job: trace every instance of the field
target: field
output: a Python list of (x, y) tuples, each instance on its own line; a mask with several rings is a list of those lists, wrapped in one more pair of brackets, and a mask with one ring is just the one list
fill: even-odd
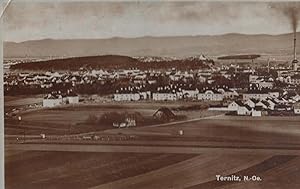
[(128, 154), (124, 153), (120, 154), (96, 153), (88, 153), (48, 152), (29, 152), (6, 155), (6, 188), (19, 188), (28, 189), (41, 188), (42, 185), (45, 188), (85, 188), (105, 183), (114, 181), (119, 179), (133, 176), (159, 168), (161, 166), (165, 166), (189, 159), (194, 155), (182, 155), (154, 154)]
[[(215, 155), (215, 156), (203, 154), (198, 155), (184, 154), (149, 154), (127, 153), (94, 153), (72, 152), (37, 152), (26, 151), (22, 152), (6, 152), (6, 188), (11, 189), (28, 189), (43, 188), (48, 189), (72, 188), (76, 189), (82, 188), (105, 189), (109, 188), (116, 189), (130, 188), (134, 189), (147, 188), (156, 188), (160, 189), (171, 188), (187, 188), (194, 189), (203, 188), (207, 189), (214, 188), (271, 188), (278, 189), (285, 188), (294, 189), (299, 188), (300, 184), (299, 178), (300, 174), (298, 168), (300, 165), (300, 158), (296, 156), (243, 155)], [(260, 176), (264, 180), (260, 182), (218, 182), (214, 179), (216, 174), (226, 175), (235, 174), (239, 175)]]
[[(99, 118), (105, 113), (109, 112), (126, 113), (124, 112), (131, 113), (137, 112), (146, 118), (151, 118), (154, 113), (161, 107), (177, 108), (180, 107), (192, 106), (197, 104), (193, 102), (187, 103), (183, 102), (179, 104), (162, 102), (156, 103), (143, 102), (139, 103), (119, 103), (111, 102), (103, 104), (97, 104), (88, 102), (80, 105), (69, 105), (53, 108), (34, 108), (28, 109), (27, 106), (38, 103), (41, 104), (42, 100), (41, 96), (25, 97), (5, 97), (5, 106), (6, 112), (14, 109), (18, 109), (15, 118), (6, 118), (5, 130), (6, 134), (20, 134), (24, 132), (28, 134), (38, 134), (42, 133), (63, 135), (67, 133), (77, 133), (95, 131), (104, 130), (113, 128), (112, 125), (94, 124), (87, 123), (88, 118), (91, 116), (95, 116)], [(191, 119), (206, 116), (214, 115), (214, 112), (204, 111), (178, 111), (174, 110), (175, 115), (182, 115), (187, 117), (187, 119)], [(23, 117), (21, 122), (16, 122), (17, 116)]]
[[(161, 105), (172, 108), (194, 104), (187, 104), (149, 103), (143, 102), (141, 103), (130, 103), (93, 105), (89, 104), (21, 112), (22, 121), (13, 127), (14, 123), (6, 122), (6, 135), (13, 134), (22, 134), (22, 128), (26, 128), (26, 134), (38, 134), (42, 132), (51, 135), (59, 135), (63, 137), (59, 140), (52, 140), (51, 137), (44, 139), (27, 139), (26, 144), (12, 142), (6, 139), (5, 163), (6, 189), (36, 189), (40, 188), (51, 189), (69, 188), (114, 189), (130, 188), (135, 189), (153, 188), (164, 189), (170, 188), (207, 189), (215, 188), (224, 189), (265, 188), (280, 189), (284, 188), (295, 189), (300, 187), (299, 177), (300, 155), (300, 117), (264, 117), (256, 118), (248, 117), (226, 116), (201, 110), (183, 111), (174, 111), (178, 114), (188, 115), (187, 120), (141, 127), (121, 129), (101, 128), (84, 124), (89, 114), (100, 116), (107, 111), (125, 112), (139, 112), (145, 116), (151, 116)], [(216, 174), (224, 175), (255, 176), (261, 177), (263, 181), (233, 182), (216, 182)], [(88, 132), (104, 138), (105, 140), (83, 140), (69, 133)], [(6, 104), (11, 103), (11, 107), (18, 105), (18, 103), (27, 105), (30, 99), (24, 99), (15, 104), (14, 99), (6, 101)], [(82, 134), (79, 136), (87, 136), (91, 134)], [(184, 135), (178, 134), (181, 129)]]
[[(187, 145), (210, 146), (248, 147), (280, 147), (284, 148), (289, 147), (300, 147), (300, 125), (299, 127), (300, 117), (288, 118), (290, 117), (282, 118), (271, 117), (255, 118), (244, 118), (220, 116), (213, 119), (205, 119), (197, 121), (165, 126), (136, 128), (123, 130), (108, 130), (104, 133), (117, 134), (133, 134), (144, 137), (146, 142), (151, 139), (151, 143), (166, 141), (168, 145), (174, 144), (175, 145)], [(181, 136), (178, 135), (179, 130), (183, 130), (185, 135)]]

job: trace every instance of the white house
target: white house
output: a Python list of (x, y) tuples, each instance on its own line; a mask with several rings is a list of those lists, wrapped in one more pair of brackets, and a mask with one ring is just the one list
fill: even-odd
[(270, 110), (274, 110), (275, 106), (277, 103), (275, 100), (268, 98), (270, 99), (267, 99), (268, 104), (269, 102), (269, 108)]
[(46, 96), (43, 100), (43, 107), (53, 107), (61, 105), (63, 102), (63, 100), (61, 96), (60, 95), (58, 96), (54, 96), (50, 94)]
[(300, 115), (300, 103), (296, 103), (296, 105), (295, 103), (293, 107), (294, 109), (294, 113), (298, 115)]
[(260, 100), (254, 99), (249, 99), (244, 103), (246, 104), (252, 108), (254, 108), (259, 101)]
[(234, 90), (226, 88), (218, 88), (217, 91), (224, 95), (224, 98), (231, 99), (238, 96), (238, 93)]
[(219, 92), (215, 90), (208, 90), (210, 89), (207, 90), (204, 92), (198, 94), (198, 100), (202, 100), (215, 101), (222, 101), (224, 99), (224, 95)]
[(256, 105), (256, 106), (261, 107), (264, 109), (269, 109), (270, 104), (265, 100), (261, 100), (263, 101), (259, 101)]
[(251, 108), (250, 107), (246, 105), (247, 106), (242, 106), (238, 108), (237, 113), (239, 115), (251, 115)]
[(231, 102), (228, 106), (228, 111), (238, 111), (238, 110), (241, 106), (245, 106), (244, 105), (241, 101), (235, 101)]
[(113, 98), (115, 102), (116, 101), (136, 101), (140, 100), (140, 94), (138, 93), (115, 93)]
[(79, 96), (75, 95), (77, 96), (73, 95), (75, 96), (71, 95), (73, 96), (68, 96), (66, 97), (69, 104), (75, 104), (79, 103)]
[(238, 115), (251, 115), (252, 109), (252, 108), (247, 105), (242, 105), (244, 106), (239, 106), (237, 112)]
[(177, 100), (177, 96), (176, 93), (170, 92), (156, 92), (152, 94), (152, 99), (156, 101), (172, 101)]
[(263, 115), (262, 110), (263, 112), (263, 107), (259, 106), (257, 106), (252, 109), (252, 114), (250, 114), (254, 117), (261, 117)]
[(246, 101), (250, 99), (265, 100), (268, 98), (278, 98), (279, 96), (279, 92), (275, 91), (267, 91), (259, 90), (251, 91), (251, 90), (243, 94), (243, 100)]
[(297, 102), (300, 101), (300, 95), (298, 94), (297, 94), (293, 96), (292, 99)]
[(196, 89), (182, 89), (182, 91), (183, 95), (187, 98), (197, 98), (198, 93), (199, 95), (199, 91), (196, 87)]

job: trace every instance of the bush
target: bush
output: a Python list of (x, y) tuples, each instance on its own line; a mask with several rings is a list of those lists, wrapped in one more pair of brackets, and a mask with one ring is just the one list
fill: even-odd
[(97, 124), (98, 122), (98, 117), (94, 115), (89, 115), (86, 121), (86, 123), (91, 124)]
[(115, 122), (122, 122), (124, 119), (124, 115), (120, 114), (116, 112), (109, 112), (104, 114), (103, 114), (100, 119), (99, 121), (102, 123), (109, 124), (113, 124)]

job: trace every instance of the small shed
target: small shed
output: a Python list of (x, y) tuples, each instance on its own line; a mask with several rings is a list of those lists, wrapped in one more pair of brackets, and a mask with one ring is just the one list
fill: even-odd
[(168, 121), (173, 120), (177, 117), (176, 116), (169, 108), (163, 107), (161, 108), (159, 108), (153, 115), (154, 119), (162, 121)]

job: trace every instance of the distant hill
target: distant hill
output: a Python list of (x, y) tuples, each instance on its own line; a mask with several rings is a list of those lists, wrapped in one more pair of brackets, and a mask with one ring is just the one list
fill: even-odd
[(239, 59), (255, 59), (259, 57), (260, 57), (260, 55), (252, 54), (248, 54), (246, 55), (231, 55), (218, 57), (218, 59), (223, 60)]
[[(4, 57), (68, 57), (91, 56), (97, 56), (101, 55), (114, 54), (130, 56), (174, 56), (178, 57), (191, 56), (202, 54), (210, 56), (215, 56), (235, 54), (261, 54), (292, 55), (293, 45), (293, 34), (271, 35), (256, 35), (234, 34), (230, 34), (211, 36), (197, 36), (151, 37), (129, 38), (92, 39), (74, 39), (58, 40), (50, 39), (26, 41), (18, 43), (12, 42), (4, 42)], [(297, 33), (298, 40), (297, 49), (300, 55), (300, 33)]]
[(143, 70), (171, 68), (184, 69), (209, 68), (209, 65), (215, 63), (211, 60), (202, 60), (198, 58), (194, 58), (180, 59), (164, 61), (157, 61), (143, 62), (137, 59), (130, 57), (126, 56), (114, 55), (105, 55), (101, 56), (77, 57), (69, 58), (57, 59), (42, 61), (33, 62), (16, 64), (11, 66), (10, 69), (15, 70), (42, 70), (46, 71), (53, 70), (78, 70), (82, 68), (85, 69), (126, 69), (135, 68)]

